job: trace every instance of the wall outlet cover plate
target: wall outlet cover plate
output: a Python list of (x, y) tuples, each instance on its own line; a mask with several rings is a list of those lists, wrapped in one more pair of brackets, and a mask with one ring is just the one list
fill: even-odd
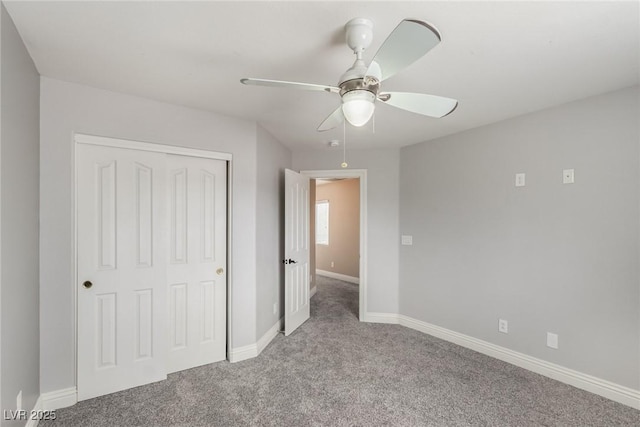
[(574, 177), (574, 169), (566, 169), (564, 170), (563, 171), (563, 184), (571, 184), (575, 182)]
[(410, 235), (402, 235), (401, 238), (401, 244), (404, 245), (412, 245), (412, 236)]

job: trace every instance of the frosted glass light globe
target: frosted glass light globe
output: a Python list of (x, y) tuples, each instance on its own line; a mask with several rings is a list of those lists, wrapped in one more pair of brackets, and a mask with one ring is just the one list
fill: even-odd
[(342, 110), (345, 117), (349, 123), (356, 127), (360, 127), (367, 123), (371, 118), (373, 114), (375, 106), (374, 104), (375, 96), (373, 93), (366, 90), (353, 90), (343, 95), (342, 100)]

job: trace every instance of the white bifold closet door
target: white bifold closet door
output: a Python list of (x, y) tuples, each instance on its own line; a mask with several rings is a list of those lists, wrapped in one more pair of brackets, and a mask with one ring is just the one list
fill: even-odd
[(168, 155), (169, 195), (169, 257), (167, 271), (169, 314), (168, 319), (169, 347), (168, 373), (223, 360), (226, 356), (226, 221), (227, 203), (226, 162), (192, 157)]
[(77, 265), (78, 307), (77, 327), (78, 339), (78, 399), (82, 400), (165, 379), (167, 373), (225, 359), (226, 346), (226, 161), (95, 145), (76, 144)]
[(165, 276), (167, 253), (166, 167), (164, 154), (98, 146), (77, 144), (76, 148), (77, 172), (77, 253), (78, 316), (77, 321), (78, 345), (78, 399), (82, 400), (164, 379), (167, 373), (166, 296)]

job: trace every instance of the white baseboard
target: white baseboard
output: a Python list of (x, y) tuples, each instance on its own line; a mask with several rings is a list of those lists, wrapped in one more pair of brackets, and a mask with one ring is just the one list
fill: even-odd
[(44, 393), (41, 395), (42, 401), (42, 409), (46, 411), (59, 409), (75, 405), (77, 402), (77, 391), (76, 387), (67, 388)]
[(39, 420), (37, 417), (34, 419), (31, 418), (30, 415), (35, 413), (36, 414), (40, 413), (43, 409), (42, 400), (41, 396), (38, 396), (38, 397), (31, 412), (28, 412), (28, 416), (27, 414), (28, 419), (26, 424), (24, 425), (27, 427), (37, 427)]
[(400, 322), (399, 316), (397, 314), (389, 313), (383, 313), (365, 312), (363, 319), (364, 322), (374, 323), (395, 324), (399, 324)]
[(282, 328), (283, 319), (281, 317), (256, 343), (245, 346), (231, 349), (228, 354), (230, 363), (235, 363), (257, 357), (266, 347)]
[(364, 322), (398, 324), (436, 337), (470, 349), (545, 376), (615, 401), (640, 410), (640, 391), (589, 375), (515, 351), (466, 335), (402, 315), (390, 313), (365, 313)]
[(350, 276), (328, 271), (320, 270), (316, 269), (316, 274), (331, 278), (332, 278), (344, 281), (351, 283), (358, 284), (360, 283), (360, 279), (357, 277)]
[(278, 334), (281, 329), (282, 331), (283, 323), (284, 318), (281, 318), (258, 340), (257, 345), (257, 355), (259, 355)]
[(317, 286), (315, 286), (311, 288), (310, 293), (310, 298), (314, 296), (316, 294), (317, 290)]
[(257, 345), (256, 343), (248, 345), (242, 347), (234, 348), (230, 349), (228, 355), (230, 363), (234, 363), (257, 357), (258, 354)]

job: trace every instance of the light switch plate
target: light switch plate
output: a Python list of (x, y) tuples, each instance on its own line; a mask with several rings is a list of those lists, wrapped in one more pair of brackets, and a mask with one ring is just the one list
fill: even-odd
[(574, 169), (567, 169), (563, 170), (563, 184), (570, 184), (574, 183)]
[(401, 244), (404, 245), (412, 245), (412, 236), (410, 235), (402, 235), (401, 238)]
[(499, 332), (503, 333), (508, 334), (508, 321), (503, 319), (499, 319)]
[(554, 349), (558, 349), (558, 336), (559, 335), (549, 332), (547, 334), (547, 346)]
[(517, 173), (515, 176), (515, 186), (518, 187), (524, 187), (525, 185), (525, 173)]

